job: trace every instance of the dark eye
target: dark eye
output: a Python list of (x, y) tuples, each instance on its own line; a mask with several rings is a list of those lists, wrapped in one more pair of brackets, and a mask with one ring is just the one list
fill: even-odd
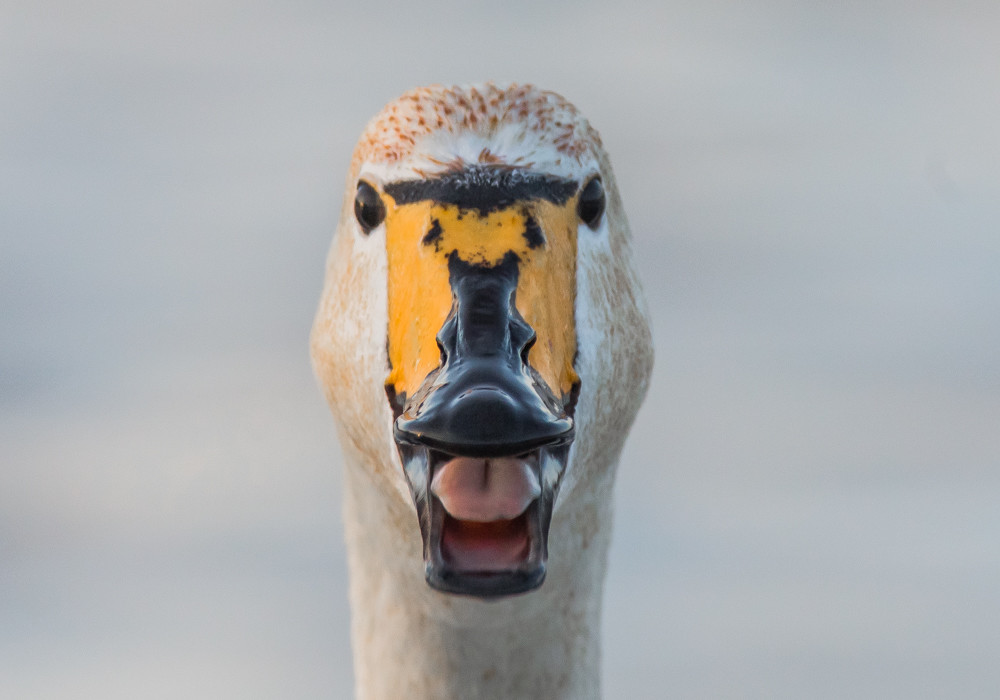
[(585, 224), (592, 229), (596, 229), (605, 209), (605, 195), (601, 180), (597, 177), (593, 177), (583, 188), (580, 193), (578, 203), (578, 215)]
[(368, 183), (363, 180), (359, 182), (354, 204), (355, 215), (362, 229), (366, 234), (383, 222), (386, 214), (385, 207), (377, 191)]

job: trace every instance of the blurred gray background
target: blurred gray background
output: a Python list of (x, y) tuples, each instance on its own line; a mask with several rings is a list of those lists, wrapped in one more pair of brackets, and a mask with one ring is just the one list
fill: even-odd
[(607, 698), (1000, 698), (1000, 6), (996, 2), (756, 3), (394, 3), (171, 1), (4, 2), (0, 22), (0, 698), (344, 698), (351, 684), (338, 451), (331, 418), (310, 373), (307, 340), (351, 150), (368, 117), (406, 88), (430, 82), (529, 81), (563, 93), (588, 115), (614, 158), (654, 316), (658, 358), (652, 391), (622, 461), (605, 614), (604, 682)]

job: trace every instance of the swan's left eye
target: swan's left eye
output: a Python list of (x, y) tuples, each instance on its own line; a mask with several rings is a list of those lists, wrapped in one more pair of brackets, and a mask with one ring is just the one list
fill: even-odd
[(594, 177), (586, 184), (580, 192), (577, 208), (580, 219), (591, 229), (596, 229), (600, 222), (601, 217), (605, 209), (605, 195), (602, 183), (598, 177)]
[(386, 213), (384, 203), (376, 190), (368, 183), (363, 180), (359, 182), (354, 204), (355, 215), (364, 233), (368, 234), (385, 219)]

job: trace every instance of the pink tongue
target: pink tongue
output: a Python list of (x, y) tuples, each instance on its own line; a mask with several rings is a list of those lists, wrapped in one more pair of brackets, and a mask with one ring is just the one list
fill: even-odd
[(431, 489), (451, 516), (460, 520), (476, 522), (488, 522), (500, 520), (510, 520), (522, 514), (540, 494), (540, 485), (535, 473), (525, 461), (517, 458), (492, 458), (488, 459), (457, 457), (447, 462), (436, 470), (431, 483)]

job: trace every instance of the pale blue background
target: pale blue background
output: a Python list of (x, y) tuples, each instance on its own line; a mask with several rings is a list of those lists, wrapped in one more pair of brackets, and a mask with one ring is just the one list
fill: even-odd
[(331, 420), (310, 373), (307, 338), (352, 145), (369, 115), (413, 84), (487, 79), (531, 81), (563, 93), (588, 114), (615, 160), (654, 317), (658, 357), (652, 391), (621, 465), (605, 619), (605, 684), (608, 698), (996, 698), (1000, 694), (1000, 5), (994, 2), (754, 3), (392, 3), (171, 1), (167, 2), (4, 2), (0, 17), (0, 698), (343, 698), (351, 685), (338, 452)]

